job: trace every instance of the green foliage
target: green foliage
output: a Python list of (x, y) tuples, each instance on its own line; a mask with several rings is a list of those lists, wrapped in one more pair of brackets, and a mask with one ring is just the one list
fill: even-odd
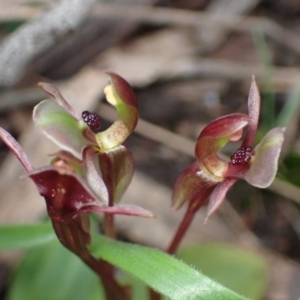
[(9, 33), (8, 34), (13, 32), (14, 31), (24, 23), (24, 21), (18, 20), (14, 21), (12, 21), (6, 22), (2, 24), (1, 23), (1, 27), (5, 33)]
[(46, 243), (52, 240), (56, 239), (56, 237), (51, 224), (41, 224), (19, 225), (21, 224), (15, 225), (4, 225), (0, 227), (0, 250), (23, 249), (42, 244)]
[(141, 246), (111, 240), (103, 236), (96, 236), (90, 249), (94, 255), (107, 261), (125, 271), (131, 275), (143, 281), (157, 291), (171, 299), (178, 300), (188, 299), (207, 300), (227, 300), (231, 300), (246, 299), (218, 284), (194, 269), (172, 257), (157, 250)]
[(207, 276), (227, 287), (252, 299), (262, 299), (267, 287), (267, 268), (266, 264), (261, 257), (256, 254), (250, 252), (233, 246), (219, 243), (208, 243), (204, 244), (191, 246), (180, 251), (177, 256), (190, 265), (192, 265), (199, 269)]
[(60, 245), (58, 241), (53, 241), (29, 250), (21, 263), (14, 273), (8, 293), (8, 300), (83, 300), (98, 300), (105, 299), (101, 284), (97, 275), (81, 262), (81, 260)]
[[(20, 225), (0, 226), (0, 250), (27, 248), (37, 246), (27, 252), (23, 260), (14, 273), (8, 295), (8, 300), (34, 300), (45, 299), (68, 300), (85, 299), (89, 300), (104, 299), (102, 287), (97, 276), (74, 255), (60, 245), (56, 239), (51, 224)], [(126, 272), (133, 277), (128, 277), (123, 274), (121, 278), (121, 282), (129, 282), (133, 284), (133, 300), (148, 299), (146, 284), (157, 290), (170, 299), (228, 299), (233, 300), (246, 299), (240, 296), (216, 283), (194, 269), (172, 257), (157, 250), (145, 247), (111, 240), (102, 236), (96, 235), (91, 249), (95, 255), (109, 262)]]

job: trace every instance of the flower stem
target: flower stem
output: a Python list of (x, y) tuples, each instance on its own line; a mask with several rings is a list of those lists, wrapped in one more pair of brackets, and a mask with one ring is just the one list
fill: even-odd
[(115, 239), (116, 239), (116, 233), (114, 221), (114, 217), (113, 215), (105, 214), (104, 217), (103, 223), (103, 227), (104, 235), (110, 238)]
[(175, 254), (183, 238), (193, 219), (195, 214), (198, 209), (199, 208), (195, 209), (193, 207), (189, 206), (177, 230), (174, 236), (172, 241), (169, 246), (166, 252), (169, 254)]
[(130, 300), (131, 298), (130, 291), (129, 287), (119, 285), (119, 283), (115, 280), (114, 273), (114, 269), (112, 265), (102, 260), (98, 260), (93, 257), (88, 253), (88, 256), (80, 258), (93, 270), (99, 275), (103, 284), (104, 290), (105, 288), (106, 299), (125, 300)]
[[(104, 235), (112, 239), (116, 239), (116, 232), (114, 220), (114, 216), (110, 214), (105, 214), (104, 217), (103, 223), (103, 227)], [(109, 198), (108, 206), (114, 206), (114, 201), (113, 196), (114, 192), (112, 183), (108, 184), (107, 183), (107, 187)]]
[(77, 216), (69, 220), (61, 220), (52, 218), (52, 223), (57, 236), (61, 243), (69, 250), (75, 254), (86, 264), (94, 271), (96, 272), (102, 281), (106, 296), (107, 299), (124, 300), (130, 300), (130, 290), (126, 287), (119, 284), (115, 278), (115, 271), (114, 266), (100, 259), (99, 260), (94, 257), (90, 253), (87, 248), (87, 244), (89, 244), (90, 237), (85, 231), (82, 222), (83, 219)]
[[(168, 254), (173, 255), (177, 250), (183, 238), (193, 219), (195, 214), (199, 208), (203, 203), (201, 201), (200, 205), (196, 205), (198, 206), (194, 207), (190, 205), (187, 210), (175, 234), (169, 246), (166, 251)], [(159, 300), (161, 299), (161, 295), (155, 291), (151, 289), (149, 289), (150, 299), (153, 300)]]
[(149, 291), (150, 299), (153, 300), (159, 300), (161, 299), (161, 295), (157, 292), (150, 288), (149, 287)]

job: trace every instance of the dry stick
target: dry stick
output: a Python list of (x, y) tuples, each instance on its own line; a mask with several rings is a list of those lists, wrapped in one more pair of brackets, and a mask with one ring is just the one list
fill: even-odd
[(10, 3), (1, 3), (0, 6), (0, 21), (3, 22), (9, 22), (14, 21), (27, 20), (33, 18), (37, 16), (43, 11), (43, 7), (38, 7), (21, 5)]
[[(189, 57), (178, 59), (177, 64), (172, 64), (165, 67), (163, 77), (170, 79), (186, 77), (188, 78), (198, 76), (213, 76), (215, 77), (233, 80), (239, 80), (243, 79), (249, 81), (251, 74), (255, 74), (256, 78), (263, 78), (264, 74), (263, 66), (259, 65), (236, 62), (223, 59), (204, 59), (206, 58), (197, 59)], [(273, 81), (280, 91), (286, 90), (289, 91), (293, 87), (299, 84), (300, 72), (299, 68), (275, 67), (273, 74)], [(248, 83), (247, 88), (248, 90)]]
[[(234, 80), (244, 80), (249, 82), (250, 74), (255, 74), (256, 78), (260, 79), (263, 75), (263, 69), (260, 65), (244, 64), (222, 59), (213, 59), (201, 58), (201, 60), (193, 58), (183, 57), (178, 57), (177, 59), (178, 65), (165, 66), (165, 70), (161, 76), (165, 78), (172, 79), (185, 77), (189, 78), (198, 76), (215, 77)], [(4, 92), (0, 94), (0, 110), (1, 112), (25, 105), (32, 105), (38, 103), (41, 99), (45, 98), (45, 94), (41, 89), (33, 87), (23, 89)], [(286, 91), (299, 84), (300, 72), (300, 68), (280, 67), (274, 67), (273, 72), (273, 82), (280, 91)], [(60, 85), (58, 81), (55, 85)]]
[(122, 5), (105, 3), (101, 3), (94, 6), (92, 13), (95, 16), (104, 16), (120, 20), (125, 19), (154, 24), (165, 25), (196, 26), (194, 27), (208, 26), (208, 25), (238, 32), (251, 32), (258, 29), (263, 31), (268, 36), (280, 44), (291, 49), (297, 53), (300, 53), (300, 39), (299, 35), (290, 31), (285, 29), (270, 19), (262, 17), (249, 17), (245, 18), (230, 14), (215, 14), (176, 9), (138, 6)]
[[(255, 74), (256, 78), (260, 79), (263, 75), (263, 68), (259, 65), (242, 64), (240, 63), (222, 59), (213, 59), (201, 58), (201, 60), (193, 58), (183, 57), (178, 57), (177, 59), (178, 65), (165, 66), (165, 70), (161, 76), (165, 78), (172, 79), (185, 77), (189, 78), (198, 76), (215, 77), (234, 80), (244, 80), (249, 82), (250, 74)], [(10, 109), (26, 105), (33, 105), (45, 97), (45, 93), (41, 89), (33, 87), (23, 89), (4, 92), (0, 94), (0, 112), (11, 110)], [(300, 68), (280, 67), (274, 67), (273, 72), (273, 83), (282, 91), (286, 91), (299, 84), (300, 72)], [(56, 85), (61, 85), (57, 81)]]
[[(205, 12), (217, 16), (221, 14), (224, 15), (242, 15), (250, 13), (254, 8), (261, 0), (248, 0), (244, 1), (236, 0), (226, 0), (228, 1), (220, 0), (215, 0), (209, 2), (205, 9)], [(208, 25), (196, 31), (198, 36), (201, 41), (201, 45), (199, 51), (200, 53), (205, 52), (206, 54), (210, 54), (215, 51), (225, 43), (228, 39), (229, 30), (222, 28), (220, 28), (213, 26)]]
[[(246, 18), (230, 14), (217, 14), (176, 9), (166, 8), (135, 6), (104, 3), (99, 3), (94, 5), (92, 12), (93, 16), (114, 18), (120, 20), (124, 19), (128, 20), (161, 25), (174, 25), (199, 27), (208, 25), (220, 28), (231, 30), (237, 32), (251, 32), (258, 29), (263, 31), (266, 35), (273, 39), (280, 44), (291, 49), (297, 53), (300, 53), (300, 37), (295, 33), (284, 28), (275, 22), (265, 17), (248, 17)], [(6, 7), (0, 5), (0, 20), (26, 19), (36, 15), (40, 11), (36, 8), (27, 8), (26, 11), (16, 10), (10, 10)]]
[(83, 1), (73, 0), (61, 0), (51, 5), (48, 10), (43, 13), (39, 16), (29, 21), (20, 27), (8, 36), (4, 38), (0, 45), (0, 67), (1, 71), (0, 76), (0, 86), (10, 86), (16, 83), (18, 79), (22, 76), (23, 72), (27, 65), (33, 58), (55, 44), (58, 40), (67, 35), (73, 30), (75, 30), (86, 18), (91, 6), (97, 0), (87, 0)]

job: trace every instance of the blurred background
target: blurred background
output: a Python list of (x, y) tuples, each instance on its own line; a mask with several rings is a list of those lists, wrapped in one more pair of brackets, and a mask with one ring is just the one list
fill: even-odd
[[(202, 128), (216, 117), (235, 112), (247, 112), (247, 100), (252, 74), (256, 77), (262, 96), (262, 108), (258, 140), (271, 128), (278, 126), (287, 127), (278, 175), (273, 184), (267, 190), (259, 190), (241, 181), (232, 188), (220, 210), (204, 226), (205, 208), (200, 211), (183, 243), (191, 252), (182, 250), (182, 258), (223, 283), (230, 277), (228, 286), (242, 293), (246, 288), (239, 290), (244, 283), (237, 282), (243, 277), (250, 292), (243, 292), (252, 299), (288, 300), (300, 298), (300, 146), (299, 123), (300, 89), (300, 2), (296, 0), (122, 0), (115, 1), (77, 0), (51, 1), (47, 0), (0, 0), (0, 125), (16, 137), (36, 167), (47, 165), (51, 159), (48, 155), (55, 152), (56, 147), (35, 129), (31, 121), (31, 115), (34, 105), (47, 96), (35, 84), (40, 81), (47, 81), (57, 85), (68, 102), (78, 111), (88, 110), (98, 113), (103, 120), (104, 128), (117, 118), (114, 110), (105, 103), (103, 89), (107, 82), (106, 70), (113, 71), (125, 78), (135, 90), (140, 108), (140, 120), (136, 132), (125, 142), (134, 155), (137, 170), (132, 183), (123, 201), (143, 206), (158, 216), (155, 220), (117, 217), (119, 235), (128, 240), (162, 249), (168, 245), (185, 208), (175, 212), (170, 207), (171, 190), (179, 173), (194, 160), (194, 144)], [(25, 172), (15, 157), (8, 153), (6, 146), (0, 140), (0, 224), (15, 223), (34, 223), (46, 217), (44, 202), (29, 179), (19, 179)], [(6, 253), (0, 256), (0, 289), (5, 300), (8, 283), (19, 255)], [(230, 156), (238, 148), (238, 144), (230, 144), (223, 152)], [(209, 261), (215, 262), (227, 272), (222, 280), (218, 266), (207, 265)], [(194, 248), (200, 244), (202, 248)]]

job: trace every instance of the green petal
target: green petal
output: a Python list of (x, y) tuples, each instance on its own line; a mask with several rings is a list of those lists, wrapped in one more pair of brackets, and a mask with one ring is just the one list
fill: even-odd
[(111, 73), (107, 73), (110, 77), (111, 84), (106, 87), (105, 90), (107, 101), (114, 106), (117, 110), (119, 117), (125, 124), (129, 131), (132, 131), (135, 127), (137, 123), (138, 113), (138, 107), (135, 95), (131, 87), (123, 78), (118, 75), (114, 73), (110, 72)]
[(33, 114), (33, 119), (37, 127), (50, 139), (55, 143), (62, 149), (71, 152), (75, 156), (80, 158), (82, 149), (88, 144), (87, 140), (84, 138), (83, 133), (87, 126), (81, 121), (79, 121), (71, 115), (62, 107), (56, 103), (50, 100), (44, 100), (37, 105), (34, 109)]
[(92, 147), (86, 147), (83, 151), (83, 164), (86, 176), (87, 181), (89, 185), (95, 193), (102, 201), (101, 205), (107, 206), (109, 202), (109, 198), (107, 189), (105, 184), (99, 173), (100, 170), (98, 170), (95, 164), (96, 154)]
[(251, 158), (251, 165), (248, 171), (245, 173), (244, 178), (247, 182), (254, 186), (261, 188), (266, 188), (271, 184), (275, 177), (277, 171), (278, 165), (278, 161), (280, 153), (284, 139), (284, 134), (285, 128), (278, 128), (273, 129), (267, 133), (263, 139), (257, 146), (254, 150), (255, 155)]
[(129, 185), (132, 179), (134, 171), (134, 164), (132, 155), (130, 151), (124, 146), (120, 146), (118, 147), (106, 152), (99, 155), (99, 161), (100, 167), (102, 174), (103, 179), (110, 194), (110, 198), (112, 199), (113, 203), (118, 203)]
[(113, 125), (103, 132), (98, 133), (95, 137), (98, 145), (101, 151), (105, 152), (105, 151), (121, 145), (125, 140), (132, 132), (137, 125), (138, 117), (138, 109), (136, 99), (133, 91), (129, 84), (122, 78), (116, 74), (112, 73), (108, 73), (111, 83), (105, 87), (104, 91), (106, 95), (107, 101), (116, 108), (118, 115), (118, 120), (113, 123)]

